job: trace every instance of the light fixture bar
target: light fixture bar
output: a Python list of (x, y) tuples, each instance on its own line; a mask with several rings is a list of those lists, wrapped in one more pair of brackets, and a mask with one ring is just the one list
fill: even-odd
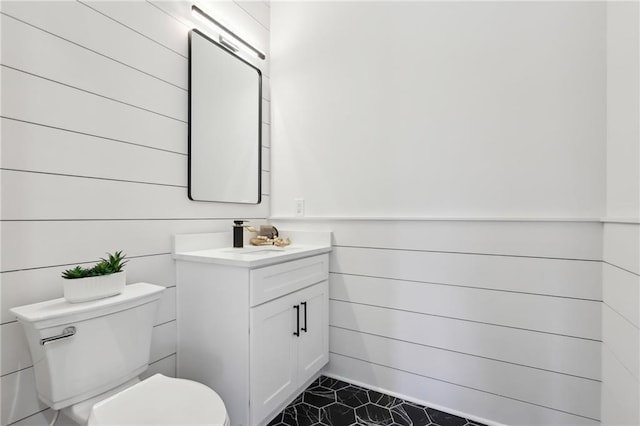
[[(265, 54), (255, 48), (247, 42), (220, 23), (196, 6), (192, 4), (192, 14), (203, 22), (211, 27), (222, 36), (229, 38), (238, 43), (238, 47), (245, 52), (263, 60), (266, 58)], [(233, 47), (236, 44), (230, 43)]]
[(219, 35), (219, 43), (226, 47), (233, 52), (237, 52), (239, 49), (232, 41), (228, 40), (224, 37), (221, 35)]

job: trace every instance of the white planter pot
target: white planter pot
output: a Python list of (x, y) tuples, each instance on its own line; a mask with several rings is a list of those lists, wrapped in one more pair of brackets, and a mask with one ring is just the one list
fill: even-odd
[(121, 272), (107, 275), (73, 279), (64, 279), (64, 298), (71, 303), (80, 303), (112, 296), (119, 294), (123, 291), (126, 283), (126, 275), (125, 270)]

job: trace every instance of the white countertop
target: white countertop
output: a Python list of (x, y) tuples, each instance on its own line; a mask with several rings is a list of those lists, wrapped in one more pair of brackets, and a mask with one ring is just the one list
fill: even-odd
[[(262, 246), (246, 246), (242, 248), (235, 248), (228, 246), (220, 246), (218, 241), (230, 242), (230, 234), (224, 233), (200, 234), (191, 234), (176, 236), (173, 258), (177, 260), (241, 267), (252, 269), (325, 253), (331, 252), (330, 232), (326, 233), (292, 233), (293, 244), (282, 248), (270, 245)], [(203, 248), (202, 246), (215, 246), (212, 248)]]
[(174, 259), (181, 260), (232, 266), (246, 267), (252, 269), (324, 253), (331, 251), (331, 247), (323, 246), (317, 246), (297, 245), (293, 244), (282, 249), (278, 249), (273, 246), (255, 246), (235, 249), (231, 247), (209, 249), (173, 254)]

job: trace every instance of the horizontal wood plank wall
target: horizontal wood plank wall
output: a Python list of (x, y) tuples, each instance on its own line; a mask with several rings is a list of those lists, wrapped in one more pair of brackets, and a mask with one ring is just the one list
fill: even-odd
[[(263, 72), (262, 175), (263, 202), (259, 205), (191, 202), (187, 197), (188, 71), (188, 31), (192, 26), (189, 2), (155, 2), (68, 1), (64, 2), (4, 2), (0, 5), (2, 101), (0, 116), (1, 141), (2, 227), (0, 318), (0, 380), (1, 390), (0, 425), (47, 425), (53, 415), (36, 397), (32, 361), (20, 326), (9, 312), (9, 308), (62, 296), (61, 271), (77, 264), (92, 264), (108, 251), (123, 249), (128, 255), (127, 282), (152, 282), (166, 287), (154, 326), (150, 369), (144, 375), (159, 373), (176, 376), (176, 288), (174, 263), (171, 257), (171, 237), (174, 233), (229, 231), (232, 219), (247, 218), (259, 223), (268, 216), (270, 199), (270, 90), (268, 61), (247, 58)], [(269, 54), (269, 2), (228, 2), (208, 2), (202, 5)], [(68, 419), (61, 419), (60, 425), (68, 424)]]
[(606, 425), (640, 425), (639, 403), (640, 399), (640, 224), (627, 224), (605, 223), (604, 228), (603, 299), (602, 392), (602, 423)]
[(467, 416), (492, 423), (539, 425), (596, 425), (599, 421), (601, 334), (601, 252), (602, 224), (595, 222), (485, 221), (319, 220), (279, 220), (274, 223), (281, 229), (321, 229), (334, 231), (334, 245), (330, 266), (330, 361), (328, 373)]

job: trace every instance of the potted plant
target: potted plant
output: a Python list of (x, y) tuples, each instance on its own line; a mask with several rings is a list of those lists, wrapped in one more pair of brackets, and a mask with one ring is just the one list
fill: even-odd
[(108, 259), (101, 258), (99, 262), (90, 268), (85, 268), (78, 265), (74, 268), (63, 271), (62, 276), (64, 279), (64, 298), (71, 303), (77, 303), (89, 301), (116, 295), (122, 292), (126, 283), (126, 277), (125, 272), (122, 268), (129, 261), (125, 260), (126, 255), (121, 251), (117, 251), (112, 254), (107, 253)]

